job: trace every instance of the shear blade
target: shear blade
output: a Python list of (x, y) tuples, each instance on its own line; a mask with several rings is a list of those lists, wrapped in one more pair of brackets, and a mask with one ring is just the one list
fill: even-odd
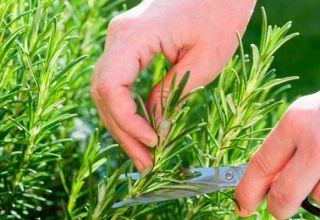
[[(231, 167), (205, 168), (198, 168), (190, 169), (189, 172), (200, 172), (200, 175), (194, 178), (184, 181), (184, 185), (192, 186), (188, 188), (183, 189), (183, 186), (179, 188), (162, 189), (142, 195), (132, 199), (130, 199), (116, 203), (111, 207), (115, 208), (119, 208), (125, 206), (133, 206), (152, 203), (174, 200), (181, 198), (191, 197), (203, 194), (214, 192), (225, 189), (235, 187), (238, 183), (246, 167), (244, 164), (243, 166)], [(141, 176), (137, 173), (126, 174), (134, 180), (138, 180)]]
[(125, 206), (134, 206), (138, 205), (154, 203), (172, 200), (175, 200), (181, 198), (191, 197), (199, 195), (213, 192), (221, 189), (225, 189), (227, 187), (221, 187), (217, 186), (213, 188), (212, 185), (202, 185), (197, 188), (193, 190), (189, 189), (163, 189), (143, 195), (140, 196), (135, 198), (126, 200), (116, 203), (111, 207), (115, 208), (119, 208)]

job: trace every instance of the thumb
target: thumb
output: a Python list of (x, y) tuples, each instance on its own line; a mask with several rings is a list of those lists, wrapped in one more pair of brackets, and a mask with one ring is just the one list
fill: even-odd
[(219, 70), (218, 66), (214, 65), (207, 56), (202, 55), (201, 50), (193, 49), (182, 57), (165, 76), (164, 79), (157, 83), (151, 90), (147, 104), (148, 111), (151, 112), (156, 105), (156, 121), (159, 122), (162, 120), (161, 103), (162, 98), (162, 103), (166, 103), (165, 102), (170, 90), (170, 85), (173, 78), (176, 73), (176, 84), (177, 86), (187, 71), (190, 71), (190, 76), (182, 94), (185, 95), (196, 88), (203, 86), (211, 82), (216, 76)]

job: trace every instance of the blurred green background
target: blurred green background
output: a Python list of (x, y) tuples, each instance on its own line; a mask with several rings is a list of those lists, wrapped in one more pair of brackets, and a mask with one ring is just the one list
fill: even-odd
[(277, 70), (278, 76), (284, 76), (295, 75), (300, 76), (300, 80), (296, 81), (292, 83), (293, 87), (288, 93), (291, 100), (298, 96), (305, 95), (314, 92), (320, 91), (320, 0), (259, 0), (254, 14), (245, 36), (245, 44), (247, 45), (251, 42), (257, 43), (259, 38), (261, 23), (261, 12), (260, 7), (264, 6), (267, 12), (269, 23), (281, 25), (290, 20), (293, 22), (292, 32), (300, 32), (300, 35), (284, 46), (276, 55), (274, 66)]
[[(320, 91), (320, 0), (258, 0), (256, 8), (244, 38), (244, 43), (247, 48), (246, 52), (250, 52), (249, 47), (250, 43), (254, 43), (258, 44), (261, 31), (261, 12), (260, 8), (264, 6), (267, 12), (269, 24), (274, 24), (281, 25), (289, 21), (293, 22), (292, 32), (300, 32), (300, 36), (296, 38), (284, 46), (276, 55), (274, 66), (277, 70), (278, 76), (299, 76), (300, 80), (292, 82), (293, 88), (288, 93), (289, 100), (293, 100), (298, 96), (306, 95), (315, 92)], [(139, 2), (139, 0), (127, 0), (129, 7), (133, 6)]]

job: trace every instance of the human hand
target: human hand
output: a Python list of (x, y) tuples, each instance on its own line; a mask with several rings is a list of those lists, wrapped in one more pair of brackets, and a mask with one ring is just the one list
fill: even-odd
[[(162, 52), (165, 56), (174, 66), (166, 75), (164, 81), (164, 91), (168, 91), (169, 84), (173, 75), (177, 73), (178, 82), (186, 71), (191, 71), (191, 75), (184, 92), (186, 93), (197, 87), (210, 83), (235, 52), (237, 45), (236, 32), (244, 33), (256, 0), (204, 0), (200, 2), (196, 0), (145, 0), (138, 6), (114, 18), (109, 25), (105, 51), (97, 64), (93, 78), (91, 93), (98, 110), (101, 119), (113, 137), (122, 147), (127, 154), (133, 161), (138, 170), (141, 171), (153, 164), (151, 156), (146, 146), (155, 146), (158, 140), (157, 134), (147, 122), (136, 113), (136, 106), (131, 96), (130, 91), (131, 86), (137, 76), (138, 72), (146, 67), (156, 53)], [(152, 90), (147, 105), (149, 110), (160, 101), (161, 87), (158, 83)], [(161, 113), (157, 111), (157, 118)]]
[(295, 214), (304, 199), (310, 194), (317, 203), (320, 204), (320, 105), (320, 92), (314, 94), (300, 98), (291, 105), (279, 123), (268, 136), (264, 142), (261, 148), (253, 157), (249, 163), (244, 175), (236, 189), (235, 194), (236, 199), (239, 203), (241, 209), (238, 213), (242, 216), (249, 216), (257, 207), (267, 193), (268, 209), (273, 216), (279, 219), (283, 219), (288, 218)]

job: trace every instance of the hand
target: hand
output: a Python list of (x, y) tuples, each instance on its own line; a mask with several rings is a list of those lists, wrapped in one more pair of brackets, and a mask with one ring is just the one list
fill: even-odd
[[(130, 91), (131, 86), (140, 71), (146, 67), (156, 53), (162, 52), (165, 56), (175, 66), (166, 74), (164, 82), (164, 91), (168, 91), (168, 86), (173, 74), (177, 72), (177, 80), (180, 80), (185, 72), (191, 71), (190, 79), (184, 91), (186, 93), (195, 88), (207, 84), (213, 80), (217, 74), (228, 61), (235, 51), (237, 46), (236, 31), (243, 35), (253, 9), (256, 0), (202, 0), (200, 4), (198, 0), (145, 0), (138, 6), (121, 15), (114, 18), (109, 25), (105, 51), (96, 66), (92, 82), (91, 92), (101, 119), (113, 137), (133, 160), (136, 167), (141, 171), (148, 167), (152, 166), (152, 158), (146, 146), (155, 146), (157, 142), (157, 135), (147, 122), (136, 113), (136, 106), (131, 96)], [(150, 110), (160, 100), (160, 87), (158, 83), (151, 91), (147, 106)], [(160, 117), (159, 110), (156, 115)]]
[(268, 209), (273, 216), (279, 219), (289, 218), (296, 212), (305, 198), (311, 193), (314, 200), (320, 204), (320, 105), (320, 91), (318, 93), (300, 98), (290, 106), (286, 113), (264, 142), (260, 150), (254, 155), (249, 164), (244, 175), (236, 189), (235, 196), (241, 207), (240, 216), (246, 216), (252, 213), (258, 206), (266, 193), (267, 196)]

